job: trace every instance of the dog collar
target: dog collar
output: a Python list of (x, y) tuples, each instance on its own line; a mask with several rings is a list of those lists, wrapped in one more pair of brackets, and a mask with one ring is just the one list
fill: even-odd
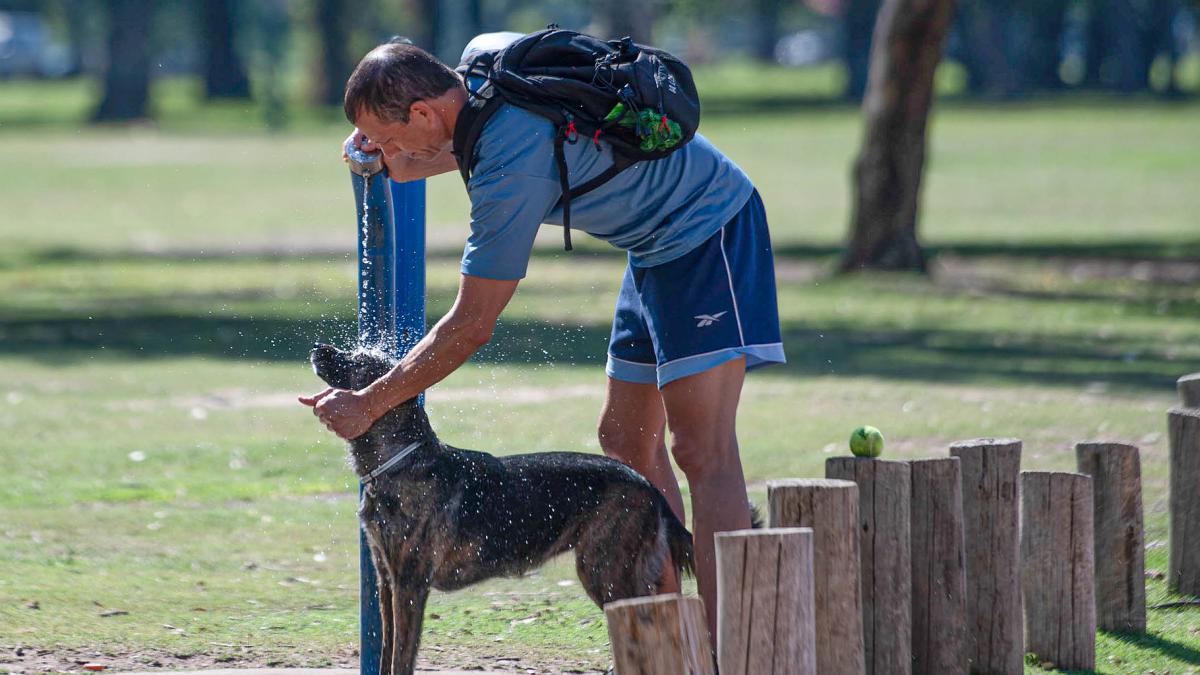
[(377, 477), (385, 473), (423, 444), (425, 441), (417, 441), (408, 445), (372, 472), (362, 480), (363, 485), (368, 485), (374, 481)]

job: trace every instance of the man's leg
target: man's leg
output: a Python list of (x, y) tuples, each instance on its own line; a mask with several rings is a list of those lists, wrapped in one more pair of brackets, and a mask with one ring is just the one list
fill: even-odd
[[(662, 398), (655, 384), (640, 384), (615, 379), (610, 377), (604, 406), (599, 423), (599, 442), (605, 454), (626, 464), (644, 476), (662, 492), (681, 522), (685, 522), (682, 497), (666, 449), (664, 436), (665, 414)], [(679, 591), (679, 580), (673, 568), (667, 567), (658, 591), (666, 593)]]
[(710, 634), (716, 640), (716, 582), (714, 533), (750, 528), (751, 521), (744, 477), (735, 432), (736, 412), (745, 375), (745, 358), (740, 357), (705, 371), (670, 382), (660, 390), (666, 411), (667, 423), (672, 435), (671, 452), (687, 479), (690, 487), (698, 587), (706, 609)]

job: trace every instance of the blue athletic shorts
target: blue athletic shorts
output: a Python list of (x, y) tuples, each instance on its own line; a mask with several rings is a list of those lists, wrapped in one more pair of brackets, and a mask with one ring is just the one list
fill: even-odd
[(699, 373), (744, 355), (748, 369), (785, 361), (778, 316), (772, 252), (763, 204), (756, 190), (738, 214), (708, 240), (677, 259), (652, 267), (628, 267), (618, 297), (609, 348), (606, 372), (614, 379), (637, 383), (656, 383), (661, 388), (673, 380)]

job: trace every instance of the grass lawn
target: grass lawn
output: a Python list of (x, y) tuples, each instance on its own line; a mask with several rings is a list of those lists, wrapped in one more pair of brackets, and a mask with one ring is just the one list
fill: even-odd
[[(78, 669), (80, 660), (121, 668), (356, 664), (358, 633), (356, 490), (342, 444), (323, 431), (293, 397), (320, 388), (304, 359), (314, 338), (347, 343), (354, 335), (354, 204), (336, 149), (345, 125), (309, 119), (288, 134), (268, 135), (237, 125), (232, 122), (161, 129), (75, 129), (67, 121), (0, 125), (0, 465), (0, 671)], [(711, 117), (703, 130), (756, 178), (772, 216), (788, 364), (748, 378), (738, 427), (752, 493), (761, 501), (768, 478), (822, 476), (824, 458), (843, 452), (850, 429), (867, 422), (884, 429), (890, 458), (943, 456), (954, 439), (1011, 435), (1025, 440), (1023, 469), (1073, 469), (1075, 441), (1106, 438), (1135, 442), (1143, 451), (1149, 603), (1167, 602), (1167, 409), (1175, 404), (1174, 378), (1200, 369), (1200, 247), (1195, 186), (1200, 184), (1200, 107), (1070, 101), (990, 108), (944, 105), (936, 115), (922, 226), (925, 242), (938, 254), (935, 276), (827, 276), (848, 219), (848, 173), (861, 126), (852, 110), (833, 107)], [(550, 227), (492, 345), (427, 396), (433, 423), (447, 443), (500, 453), (561, 449), (599, 451), (593, 430), (604, 389), (602, 361), (622, 259), (595, 243), (567, 255)], [(603, 670), (610, 661), (602, 616), (585, 598), (566, 560), (523, 578), (491, 582), (431, 600), (422, 652), (424, 664), (553, 672)], [(1149, 635), (1100, 635), (1097, 673), (1200, 672), (1200, 609), (1151, 610)], [(439, 317), (452, 300), (467, 207), (456, 175), (429, 181), (429, 315)]]

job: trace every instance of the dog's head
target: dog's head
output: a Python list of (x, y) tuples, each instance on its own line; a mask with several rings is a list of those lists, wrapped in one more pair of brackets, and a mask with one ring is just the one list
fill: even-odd
[(394, 366), (394, 361), (383, 352), (377, 349), (361, 348), (351, 351), (340, 350), (330, 345), (317, 343), (310, 353), (310, 361), (316, 374), (332, 388), (358, 390), (367, 386), (387, 373)]

